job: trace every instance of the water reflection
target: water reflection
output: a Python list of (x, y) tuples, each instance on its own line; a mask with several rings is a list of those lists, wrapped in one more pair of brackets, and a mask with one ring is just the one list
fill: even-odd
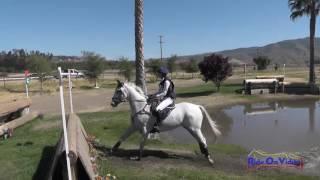
[(267, 103), (252, 104), (248, 104), (244, 105), (244, 114), (249, 115), (265, 114), (270, 113), (275, 113), (277, 111), (278, 107), (278, 103), (276, 102), (269, 102)]
[[(295, 151), (293, 152), (309, 150), (310, 148), (320, 146), (320, 111), (319, 102), (316, 100), (309, 99), (311, 100), (301, 100), (279, 101), (252, 104), (238, 105), (220, 110), (207, 108), (212, 118), (217, 121), (220, 128), (223, 134), (219, 141), (223, 143), (232, 144), (237, 144), (245, 147), (249, 149), (255, 148), (270, 152)], [(175, 141), (189, 143), (197, 143), (184, 129), (181, 128), (164, 135), (170, 136)], [(211, 130), (206, 123), (205, 128), (203, 129), (204, 133), (207, 138), (209, 143), (214, 141)]]
[(314, 132), (315, 130), (315, 116), (317, 105), (318, 104), (316, 100), (312, 100), (313, 99), (309, 100), (305, 100), (297, 102), (298, 101), (285, 101), (279, 102), (279, 107), (283, 109), (285, 108), (289, 108), (293, 109), (295, 108), (299, 109), (304, 108), (308, 109), (309, 115), (309, 132)]
[(319, 114), (320, 110), (317, 101), (311, 99), (309, 100), (301, 100), (279, 101), (262, 103), (239, 105), (223, 110), (227, 115), (231, 117), (233, 124), (230, 130), (232, 132), (224, 132), (225, 134), (222, 139), (222, 142), (242, 145), (250, 149), (253, 148), (261, 149), (274, 152), (285, 151), (295, 151), (306, 150), (319, 145), (320, 132), (319, 121)]

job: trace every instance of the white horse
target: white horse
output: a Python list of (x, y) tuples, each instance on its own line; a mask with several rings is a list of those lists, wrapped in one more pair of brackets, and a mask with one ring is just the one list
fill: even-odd
[[(147, 102), (147, 98), (141, 89), (135, 85), (131, 83), (122, 83), (118, 80), (118, 85), (112, 98), (111, 106), (115, 107), (120, 103), (128, 101), (130, 105), (131, 109), (131, 124), (128, 128), (123, 134), (115, 145), (111, 148), (111, 153), (116, 151), (119, 147), (121, 143), (127, 139), (131, 134), (138, 130), (142, 135), (142, 139), (140, 143), (140, 153), (136, 160), (140, 160), (142, 156), (144, 145), (150, 131), (151, 131), (156, 120), (151, 114), (150, 110), (150, 106)], [(210, 155), (208, 151), (206, 140), (201, 131), (202, 122), (205, 118), (208, 121), (216, 137), (221, 134), (216, 124), (210, 117), (206, 109), (202, 106), (189, 103), (180, 103), (175, 105), (175, 109), (173, 109), (169, 115), (162, 121), (159, 128), (160, 132), (174, 129), (180, 126), (184, 128), (198, 141), (201, 151), (205, 156), (208, 160), (212, 165), (214, 162)]]

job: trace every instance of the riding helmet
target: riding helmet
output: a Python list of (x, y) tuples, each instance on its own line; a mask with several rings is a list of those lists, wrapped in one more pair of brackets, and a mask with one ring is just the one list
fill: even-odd
[(166, 67), (163, 66), (159, 68), (159, 73), (161, 74), (166, 75), (170, 72), (169, 71)]

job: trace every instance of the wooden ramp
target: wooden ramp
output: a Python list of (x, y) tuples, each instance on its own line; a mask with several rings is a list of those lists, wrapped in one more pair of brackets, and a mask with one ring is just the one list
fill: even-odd
[[(84, 128), (79, 118), (76, 114), (70, 114), (68, 120), (67, 125), (69, 148), (69, 153), (72, 175), (74, 180), (87, 179), (91, 180), (95, 179), (96, 172), (95, 171), (91, 160), (90, 151), (91, 147), (87, 141), (88, 137)], [(65, 152), (63, 133), (58, 142), (56, 147), (56, 151), (49, 171), (47, 179), (50, 180), (61, 180), (68, 179)]]
[(1, 125), (0, 128), (0, 136), (1, 136), (9, 129), (13, 130), (14, 129), (21, 126), (37, 117), (40, 114), (37, 112), (33, 112), (22, 116), (23, 117), (18, 118), (7, 123)]
[(1, 101), (0, 104), (0, 126), (1, 124), (1, 123), (5, 123), (13, 119), (15, 118), (13, 117), (19, 117), (24, 109), (27, 108), (29, 108), (31, 104), (31, 99), (25, 98), (21, 98), (23, 99), (13, 99), (5, 101)]

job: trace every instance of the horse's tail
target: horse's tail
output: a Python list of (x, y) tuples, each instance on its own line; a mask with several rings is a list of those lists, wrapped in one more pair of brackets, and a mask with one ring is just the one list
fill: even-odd
[(219, 129), (218, 128), (217, 123), (216, 125), (215, 121), (212, 120), (209, 114), (206, 109), (202, 106), (199, 106), (199, 107), (201, 110), (203, 114), (205, 119), (207, 120), (213, 131), (216, 137), (216, 138), (221, 135), (221, 133)]

